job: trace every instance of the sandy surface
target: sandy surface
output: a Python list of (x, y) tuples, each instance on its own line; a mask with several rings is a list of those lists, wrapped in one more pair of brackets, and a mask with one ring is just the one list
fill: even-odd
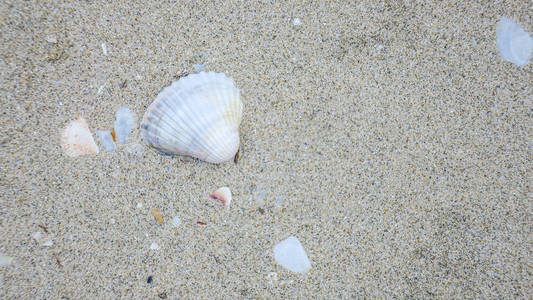
[[(172, 3), (168, 1), (77, 2), (9, 1), (0, 2), (0, 97), (2, 105), (0, 141), (0, 254), (14, 258), (12, 266), (0, 267), (0, 299), (67, 299), (252, 298), (350, 298), (358, 296), (463, 298), (528, 297), (533, 293), (532, 230), (532, 126), (533, 62), (521, 68), (502, 60), (495, 45), (496, 24), (502, 16), (509, 16), (533, 34), (533, 9), (529, 0), (492, 3), (488, 1), (453, 1), (421, 4), (405, 1), (294, 5), (275, 1), (254, 4)], [(59, 133), (68, 121), (82, 114), (92, 129), (111, 129), (116, 109), (127, 105), (139, 118), (160, 90), (185, 73), (194, 71), (194, 63), (233, 77), (242, 93), (245, 110), (241, 127), (242, 146), (239, 164), (212, 165), (188, 158), (162, 156), (146, 148), (141, 158), (126, 152), (123, 146), (116, 152), (76, 158), (66, 157), (59, 145)], [(312, 262), (312, 271), (302, 275), (288, 272), (273, 261), (273, 245), (292, 235), (298, 237)], [(208, 197), (213, 190), (227, 184), (235, 194), (229, 212)], [(159, 225), (149, 210), (156, 206), (165, 218)], [(129, 143), (140, 142), (139, 130), (136, 126)], [(170, 224), (176, 214), (183, 221), (177, 229)], [(101, 43), (107, 44), (107, 56), (102, 52)], [(301, 20), (301, 26), (294, 26), (294, 17)], [(155, 241), (160, 249), (149, 249)]]

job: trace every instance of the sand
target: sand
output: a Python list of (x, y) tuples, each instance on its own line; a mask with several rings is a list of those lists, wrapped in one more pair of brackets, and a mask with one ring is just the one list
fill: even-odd
[[(11, 265), (0, 267), (0, 299), (250, 299), (289, 299), (374, 297), (423, 298), (527, 298), (533, 294), (532, 229), (532, 125), (533, 62), (521, 68), (502, 60), (494, 42), (497, 21), (507, 15), (531, 34), (533, 30), (531, 1), (420, 1), (348, 1), (296, 4), (269, 1), (258, 3), (147, 1), (76, 1), (1, 1), (0, 8), (0, 97), (2, 105), (0, 141), (0, 254), (13, 258)], [(85, 116), (92, 131), (112, 128), (116, 109), (127, 105), (138, 119), (127, 146), (142, 143), (137, 122), (159, 91), (181, 76), (194, 71), (194, 64), (205, 64), (208, 71), (223, 72), (234, 79), (241, 92), (245, 107), (241, 129), (240, 161), (214, 165), (189, 158), (163, 156), (145, 147), (140, 156), (128, 153), (123, 146), (115, 152), (72, 158), (64, 155), (59, 144), (60, 130), (72, 119)], [(290, 236), (297, 236), (313, 265), (307, 274), (293, 274), (274, 262), (273, 246)], [(229, 211), (208, 196), (220, 186), (229, 186), (234, 196)], [(160, 225), (150, 211), (155, 206), (164, 218)], [(178, 227), (172, 226), (174, 215), (182, 220)]]

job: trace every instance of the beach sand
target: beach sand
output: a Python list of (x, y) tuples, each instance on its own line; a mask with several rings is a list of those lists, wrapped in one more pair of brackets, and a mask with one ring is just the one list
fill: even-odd
[[(527, 298), (533, 294), (532, 235), (532, 125), (533, 62), (521, 68), (501, 59), (495, 41), (497, 21), (506, 15), (533, 34), (531, 1), (423, 1), (349, 1), (292, 4), (274, 1), (237, 3), (202, 1), (179, 2), (155, 1), (75, 1), (3, 1), (0, 5), (0, 94), (1, 101), (0, 254), (14, 259), (11, 265), (0, 267), (0, 298), (5, 299), (250, 299), (288, 299), (376, 297), (453, 298)], [(126, 152), (126, 146), (141, 142), (138, 124), (146, 109), (160, 91), (186, 73), (194, 72), (194, 64), (205, 64), (208, 71), (222, 72), (235, 79), (245, 107), (241, 127), (241, 147), (239, 163), (210, 164), (190, 158), (163, 156), (146, 147), (140, 156)], [(97, 129), (112, 129), (116, 110), (127, 105), (138, 118), (128, 145), (108, 153), (70, 158), (61, 151), (59, 133), (72, 118), (85, 117), (94, 136)], [(273, 246), (290, 236), (297, 236), (313, 265), (306, 274), (292, 274), (273, 259)], [(220, 186), (228, 186), (234, 195), (229, 211), (208, 196)], [(152, 215), (151, 208), (158, 208), (165, 220), (160, 225)], [(181, 225), (172, 227), (172, 217), (179, 216)]]

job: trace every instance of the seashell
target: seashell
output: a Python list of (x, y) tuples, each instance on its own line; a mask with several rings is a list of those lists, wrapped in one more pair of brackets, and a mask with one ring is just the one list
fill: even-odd
[(89, 154), (95, 154), (99, 153), (99, 149), (95, 142), (86, 122), (81, 116), (77, 119), (69, 122), (62, 132), (61, 137), (61, 146), (64, 152), (68, 155), (72, 157)]
[(96, 133), (101, 144), (104, 149), (109, 152), (113, 152), (115, 149), (115, 144), (112, 137), (111, 133), (107, 130), (97, 130)]
[(227, 187), (222, 187), (218, 189), (211, 194), (210, 197), (219, 201), (223, 204), (229, 208), (230, 202), (231, 204), (232, 195), (230, 189)]
[(132, 130), (134, 123), (134, 117), (131, 111), (126, 107), (121, 107), (116, 113), (116, 119), (114, 124), (117, 143), (119, 145), (125, 145), (126, 141)]
[(531, 56), (533, 49), (533, 40), (531, 37), (520, 25), (506, 17), (502, 17), (497, 26), (496, 35), (497, 46), (503, 59), (519, 66), (523, 66), (527, 64)]
[(221, 163), (232, 159), (239, 148), (239, 126), (241, 121), (243, 105), (240, 99), (240, 92), (236, 87), (233, 80), (221, 73), (209, 72), (202, 72), (183, 77), (162, 91), (148, 108), (141, 123), (141, 135), (146, 142), (163, 153), (173, 155), (188, 155), (212, 163)]
[(292, 236), (279, 243), (274, 247), (274, 257), (277, 263), (289, 270), (296, 273), (304, 273), (308, 272), (311, 268), (311, 263), (303, 247), (297, 238)]

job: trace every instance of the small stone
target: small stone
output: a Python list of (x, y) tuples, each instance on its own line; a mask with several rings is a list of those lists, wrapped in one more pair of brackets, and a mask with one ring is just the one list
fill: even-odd
[(142, 203), (138, 203), (136, 207), (139, 208), (139, 209), (143, 207), (143, 204)]
[(103, 43), (101, 44), (102, 50), (104, 55), (107, 56), (108, 54), (107, 48), (105, 43)]
[(147, 283), (150, 284), (153, 282), (153, 276), (149, 276), (147, 279)]
[(303, 24), (302, 23), (300, 19), (299, 18), (295, 18), (293, 21), (293, 23), (295, 26), (299, 26)]
[(53, 245), (53, 241), (51, 240), (47, 240), (41, 245), (49, 247)]

